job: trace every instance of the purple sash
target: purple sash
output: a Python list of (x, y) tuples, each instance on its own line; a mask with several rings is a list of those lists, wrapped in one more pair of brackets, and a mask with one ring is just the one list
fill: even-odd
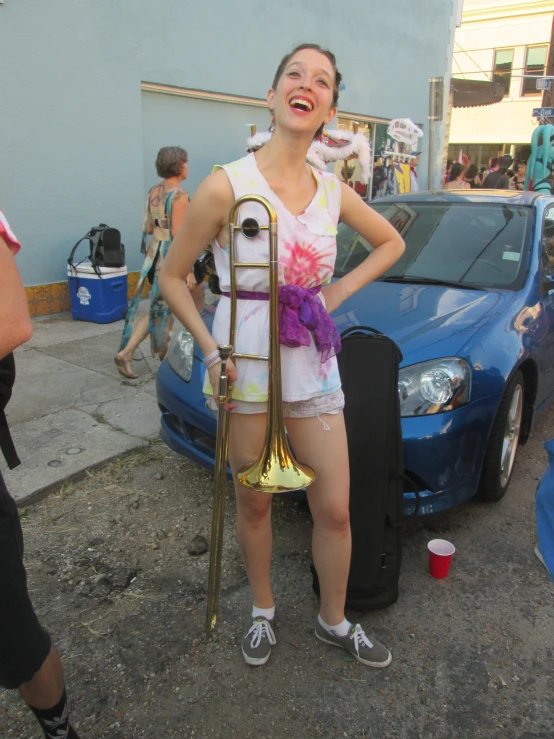
[[(280, 343), (291, 348), (310, 345), (310, 331), (313, 332), (315, 345), (321, 356), (322, 364), (341, 351), (341, 342), (339, 333), (320, 299), (316, 296), (321, 290), (320, 286), (309, 289), (293, 285), (279, 286), (279, 323)], [(269, 293), (263, 293), (238, 290), (237, 299), (248, 300), (260, 300), (269, 301)], [(230, 292), (223, 292), (223, 296), (230, 297)]]

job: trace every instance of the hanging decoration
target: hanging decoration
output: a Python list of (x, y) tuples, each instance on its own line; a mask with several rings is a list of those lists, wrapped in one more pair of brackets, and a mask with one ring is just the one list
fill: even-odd
[[(323, 136), (314, 139), (307, 153), (307, 161), (312, 165), (320, 169), (325, 169), (328, 163), (357, 157), (360, 167), (360, 179), (366, 186), (370, 180), (372, 162), (371, 149), (368, 139), (364, 134), (341, 130), (323, 131)], [(247, 139), (247, 151), (257, 151), (271, 139), (272, 131), (255, 133)]]
[(394, 140), (407, 145), (413, 150), (417, 149), (418, 143), (418, 139), (423, 136), (423, 132), (410, 118), (405, 118), (401, 119), (393, 119), (389, 124), (387, 132), (390, 137)]

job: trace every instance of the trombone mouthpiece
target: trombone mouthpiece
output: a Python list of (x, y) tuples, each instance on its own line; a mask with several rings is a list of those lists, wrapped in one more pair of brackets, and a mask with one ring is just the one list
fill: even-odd
[(222, 362), (226, 362), (232, 355), (233, 349), (232, 345), (226, 345), (222, 344), (217, 346), (221, 357)]

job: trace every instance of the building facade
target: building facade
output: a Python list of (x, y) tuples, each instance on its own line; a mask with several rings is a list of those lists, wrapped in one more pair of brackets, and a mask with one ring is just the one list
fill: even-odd
[(464, 0), (462, 23), (456, 32), (453, 59), (453, 75), (457, 78), (494, 81), (501, 83), (505, 91), (504, 99), (492, 106), (453, 109), (449, 139), (449, 159), (458, 160), (460, 150), (478, 165), (486, 165), (490, 157), (496, 157), (507, 152), (517, 159), (528, 159), (533, 131), (538, 122), (532, 115), (533, 109), (541, 106), (542, 91), (537, 89), (536, 80), (526, 75), (544, 76), (548, 57), (554, 11), (554, 2), (550, 0)]
[[(339, 8), (329, 0), (275, 3), (264, 0), (156, 0), (7, 0), (0, 4), (0, 98), (2, 109), (0, 148), (0, 205), (24, 245), (18, 260), (35, 316), (67, 309), (66, 264), (72, 245), (94, 225), (103, 222), (121, 230), (132, 282), (141, 263), (139, 248), (145, 198), (149, 189), (157, 180), (153, 161), (160, 146), (183, 145), (189, 153), (189, 178), (185, 186), (190, 195), (214, 166), (243, 156), (250, 123), (263, 130), (270, 124), (265, 97), (280, 59), (297, 43), (312, 40), (335, 51), (346, 87), (339, 96), (339, 125), (347, 127), (358, 121), (371, 140), (380, 141), (391, 118), (408, 117), (427, 130), (428, 78), (442, 76), (449, 83), (455, 20), (460, 0), (423, 0), (417, 4), (403, 0), (389, 6), (378, 0), (345, 0)], [(422, 141), (421, 180), (426, 183), (427, 135)]]

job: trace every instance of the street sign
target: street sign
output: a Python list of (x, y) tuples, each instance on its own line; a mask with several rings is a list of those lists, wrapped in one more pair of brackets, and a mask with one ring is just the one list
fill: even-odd
[(550, 107), (546, 108), (533, 108), (532, 116), (537, 118), (546, 117), (554, 117), (554, 108)]
[(537, 78), (536, 81), (536, 89), (539, 90), (550, 90), (551, 86), (551, 81), (550, 79), (542, 78)]

